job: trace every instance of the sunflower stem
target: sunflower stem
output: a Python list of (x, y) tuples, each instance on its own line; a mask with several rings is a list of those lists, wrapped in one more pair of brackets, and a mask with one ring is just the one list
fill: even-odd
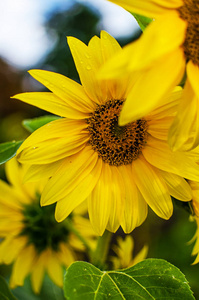
[(111, 237), (112, 237), (112, 233), (106, 230), (103, 235), (98, 238), (98, 240), (96, 248), (94, 252), (93, 253), (91, 262), (97, 267), (98, 267), (101, 269), (105, 269), (106, 267), (106, 261), (109, 249)]
[(87, 251), (90, 258), (92, 257), (93, 253), (93, 252), (90, 246), (87, 241), (80, 233), (73, 225), (72, 221), (70, 219), (66, 219), (65, 222), (65, 224), (68, 230), (74, 234), (75, 234), (78, 239), (83, 243)]

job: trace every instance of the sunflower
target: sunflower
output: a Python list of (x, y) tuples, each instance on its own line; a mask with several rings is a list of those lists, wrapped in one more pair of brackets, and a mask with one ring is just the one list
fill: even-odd
[(82, 85), (75, 82), (64, 76), (49, 71), (37, 70), (30, 71), (31, 75), (47, 87), (52, 92), (36, 92), (19, 94), (13, 97), (63, 117), (51, 122), (35, 131), (26, 139), (17, 152), (17, 158), (22, 163), (31, 165), (26, 174), (24, 180), (39, 180), (43, 178), (50, 178), (41, 195), (41, 205), (56, 203), (55, 218), (59, 222), (65, 219), (80, 203), (87, 202), (89, 217), (95, 231), (101, 236), (106, 228), (114, 233), (121, 224), (125, 233), (129, 233), (137, 226), (143, 223), (147, 215), (148, 204), (160, 218), (169, 219), (173, 211), (172, 201), (170, 195), (182, 201), (187, 201), (191, 199), (191, 190), (184, 178), (199, 181), (199, 166), (186, 154), (171, 151), (167, 143), (167, 137), (168, 129), (175, 115), (181, 94), (181, 89), (177, 87), (170, 96), (164, 99), (164, 103), (151, 113), (136, 121), (124, 126), (118, 125), (118, 117), (130, 89), (134, 83), (131, 77), (127, 76), (121, 79), (103, 80), (98, 80), (98, 70), (106, 61), (116, 53), (122, 50), (114, 38), (102, 30), (101, 38), (93, 37), (87, 46), (76, 38), (69, 37), (68, 41), (80, 78)]
[(135, 257), (133, 257), (134, 243), (133, 237), (129, 235), (125, 235), (124, 239), (120, 236), (117, 237), (117, 244), (114, 244), (112, 248), (116, 255), (111, 257), (111, 260), (113, 264), (113, 269), (117, 270), (118, 269), (122, 269), (130, 267), (138, 263), (146, 258), (148, 250), (148, 246), (146, 245), (139, 251)]
[[(22, 286), (25, 278), (30, 274), (32, 287), (35, 293), (39, 293), (45, 272), (47, 272), (52, 281), (60, 287), (63, 285), (63, 268), (69, 265), (77, 259), (77, 255), (75, 253), (75, 249), (81, 251), (85, 249), (78, 239), (69, 231), (65, 221), (61, 223), (57, 223), (54, 218), (54, 205), (40, 208), (39, 200), (42, 188), (42, 183), (31, 183), (22, 184), (22, 180), (24, 169), (17, 162), (15, 157), (7, 163), (6, 168), (7, 177), (11, 183), (9, 184), (1, 180), (0, 185), (0, 236), (1, 240), (0, 245), (0, 263), (8, 264), (13, 263), (13, 268), (10, 280), (11, 289), (17, 286)], [(68, 217), (75, 227), (80, 231), (82, 235), (88, 239), (92, 247), (94, 234), (91, 226), (88, 230), (90, 221), (74, 213)]]
[(109, 0), (132, 12), (155, 19), (146, 29), (138, 40), (126, 46), (122, 54), (116, 56), (102, 71), (101, 77), (106, 78), (111, 78), (116, 76), (120, 76), (127, 72), (137, 73), (137, 80), (127, 98), (119, 120), (119, 125), (124, 125), (142, 117), (159, 105), (166, 94), (181, 81), (185, 72), (187, 77), (183, 94), (179, 106), (177, 115), (171, 126), (169, 133), (169, 143), (173, 150), (181, 149), (186, 150), (196, 147), (199, 143), (199, 110), (198, 106), (199, 94), (199, 32), (199, 4), (198, 0)]

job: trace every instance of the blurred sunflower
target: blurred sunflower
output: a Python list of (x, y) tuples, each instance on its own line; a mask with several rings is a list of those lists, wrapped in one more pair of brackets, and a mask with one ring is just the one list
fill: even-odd
[(81, 85), (61, 75), (52, 72), (39, 70), (33, 70), (29, 73), (53, 92), (25, 93), (19, 94), (13, 97), (63, 117), (47, 124), (34, 132), (26, 139), (17, 152), (17, 157), (21, 163), (32, 165), (27, 172), (24, 180), (39, 180), (43, 177), (50, 178), (42, 193), (41, 200), (41, 205), (48, 205), (56, 202), (55, 218), (59, 222), (63, 220), (81, 203), (87, 200), (89, 216), (94, 229), (101, 236), (106, 228), (114, 233), (120, 225), (127, 234), (144, 221), (147, 215), (147, 203), (159, 217), (167, 219), (172, 215), (173, 207), (170, 195), (182, 201), (187, 201), (191, 199), (191, 188), (184, 179), (199, 180), (199, 166), (186, 154), (171, 151), (167, 144), (168, 129), (175, 115), (181, 94), (181, 89), (177, 88), (170, 96), (164, 99), (164, 103), (151, 113), (136, 121), (124, 126), (118, 125), (118, 117), (130, 89), (134, 83), (133, 78), (125, 76), (120, 80), (99, 80), (97, 76), (99, 68), (111, 57), (116, 53), (122, 50), (114, 38), (102, 31), (101, 38), (93, 37), (87, 46), (75, 38), (69, 37), (68, 41), (82, 84)]
[[(68, 231), (67, 220), (61, 223), (57, 223), (54, 218), (54, 205), (41, 208), (39, 202), (42, 187), (41, 183), (22, 184), (22, 180), (24, 169), (17, 163), (16, 159), (12, 159), (6, 165), (6, 172), (10, 185), (0, 180), (0, 236), (1, 240), (0, 245), (0, 263), (8, 264), (13, 263), (13, 267), (10, 282), (11, 289), (17, 286), (22, 286), (25, 278), (30, 274), (32, 287), (35, 293), (39, 293), (41, 288), (45, 272), (47, 272), (52, 281), (60, 287), (63, 285), (63, 268), (69, 265), (77, 259), (75, 249), (79, 251), (85, 250), (82, 244), (75, 235)], [(88, 239), (92, 247), (94, 233), (91, 227), (89, 231), (89, 221), (77, 214), (73, 213), (68, 217), (72, 223), (74, 227), (78, 229), (84, 237)], [(79, 208), (79, 212), (82, 210)]]
[(117, 270), (127, 268), (137, 264), (146, 258), (148, 251), (148, 246), (146, 245), (139, 251), (135, 257), (133, 257), (134, 243), (133, 237), (129, 235), (125, 235), (124, 239), (120, 236), (117, 237), (117, 244), (114, 244), (112, 248), (116, 255), (111, 257), (111, 260), (113, 264), (113, 269)]
[(163, 97), (177, 85), (181, 80), (185, 72), (187, 76), (184, 92), (181, 99), (176, 117), (171, 126), (169, 133), (169, 141), (170, 145), (174, 150), (179, 149), (190, 149), (196, 147), (199, 143), (199, 111), (198, 107), (199, 95), (199, 33), (199, 4), (197, 0), (109, 0), (132, 12), (156, 19), (146, 29), (140, 39), (135, 42), (128, 45), (124, 50), (122, 54), (116, 56), (102, 71), (104, 78), (113, 78), (116, 76), (122, 76), (128, 72), (137, 72), (138, 79), (132, 89), (127, 98), (121, 113), (119, 121), (119, 125), (124, 125), (142, 117), (150, 112), (159, 104), (161, 104)]

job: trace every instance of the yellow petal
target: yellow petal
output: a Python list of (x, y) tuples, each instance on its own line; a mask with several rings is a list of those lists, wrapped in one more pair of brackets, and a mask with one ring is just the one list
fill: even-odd
[(94, 105), (90, 99), (87, 96), (84, 91), (84, 89), (81, 85), (74, 81), (60, 74), (48, 71), (40, 70), (32, 70), (28, 72), (30, 73), (30, 75), (47, 87), (50, 90), (57, 96), (61, 98), (69, 107), (72, 107), (80, 111), (87, 113), (92, 111), (94, 107)]
[(32, 271), (31, 278), (31, 282), (33, 289), (33, 290), (35, 293), (39, 293), (41, 289), (42, 284), (44, 276), (45, 269), (46, 255), (46, 251), (43, 251), (37, 258), (37, 260), (34, 265), (34, 267)]
[(147, 161), (151, 164), (157, 168), (158, 168), (167, 172), (170, 172), (188, 179), (198, 181), (199, 179), (199, 167), (192, 158), (191, 159), (187, 153), (179, 152), (172, 152), (167, 143), (153, 138), (151, 137), (148, 141), (146, 146), (143, 150), (142, 152)]
[(173, 116), (176, 115), (178, 106), (182, 97), (183, 90), (182, 89), (180, 86), (176, 86), (173, 91), (166, 96), (163, 100), (163, 104), (159, 106), (155, 109), (149, 114), (147, 115), (146, 119), (149, 120), (156, 120), (164, 118), (169, 116)]
[(159, 0), (155, 1), (151, 0), (133, 0), (135, 1), (129, 0), (108, 0), (110, 1), (117, 4), (130, 11), (135, 13), (153, 18), (157, 17), (165, 13), (166, 11), (170, 9), (179, 7), (183, 5), (183, 4), (182, 0), (174, 0), (170, 1), (166, 0)]
[[(91, 99), (96, 103), (103, 103), (104, 99), (103, 94), (99, 80), (96, 79), (96, 75), (99, 67), (98, 65), (98, 61), (95, 59), (96, 55), (92, 55), (92, 51), (84, 43), (77, 39), (73, 37), (68, 37), (67, 40), (74, 60), (77, 70), (79, 74), (82, 85), (83, 85), (86, 92)], [(95, 52), (101, 52), (101, 48), (97, 48)]]
[(198, 85), (199, 77), (199, 67), (197, 65), (193, 64), (194, 63), (190, 60), (187, 64), (187, 76), (192, 87), (197, 96), (198, 99), (199, 97), (199, 83)]
[(198, 99), (195, 97), (194, 92), (189, 81), (189, 79), (187, 79), (182, 97), (178, 108), (178, 112), (173, 122), (169, 131), (168, 140), (169, 144), (173, 151), (175, 151), (182, 148), (184, 144), (185, 144), (192, 135), (192, 130), (194, 129), (194, 125), (199, 121), (195, 119), (198, 114)]
[(50, 256), (49, 257), (47, 266), (47, 270), (50, 277), (55, 284), (61, 287), (63, 286), (63, 270), (59, 260), (57, 256), (56, 252), (52, 252)]
[(65, 199), (59, 201), (56, 206), (55, 217), (58, 222), (59, 222), (66, 218), (72, 211), (75, 208), (87, 198), (94, 188), (95, 186), (98, 181), (101, 171), (102, 166), (102, 162), (99, 158), (96, 164), (96, 165), (90, 173), (78, 184), (74, 190), (65, 197)]
[(174, 86), (178, 84), (183, 74), (185, 66), (184, 54), (182, 50), (177, 50), (163, 58), (150, 68), (144, 71), (140, 72), (140, 77), (135, 83), (124, 104), (119, 118), (119, 123), (121, 126), (138, 119), (148, 114), (159, 105), (164, 102), (164, 98), (167, 94), (171, 92)]
[(159, 139), (167, 141), (168, 133), (169, 129), (174, 118), (172, 117), (166, 117), (159, 120), (153, 120), (148, 122), (148, 126), (147, 132), (153, 136), (154, 137), (158, 139)]
[(167, 185), (170, 195), (179, 200), (184, 201), (190, 201), (192, 198), (192, 191), (190, 186), (186, 180), (182, 177), (178, 176), (178, 175), (167, 172), (160, 170), (160, 173), (165, 181)]
[(34, 261), (36, 257), (36, 253), (34, 247), (31, 245), (22, 250), (20, 254), (18, 256), (15, 262), (14, 262), (12, 274), (10, 280), (10, 287), (13, 288), (18, 285), (21, 286), (23, 285), (25, 277), (30, 273), (34, 265)]
[(109, 218), (111, 210), (112, 209), (110, 201), (111, 197), (111, 192), (110, 192), (112, 181), (112, 173), (110, 167), (107, 163), (103, 163), (102, 166), (101, 174), (95, 187), (90, 195), (89, 194), (88, 201), (88, 207), (89, 217), (92, 225), (96, 233), (101, 236), (104, 232), (106, 228)]
[(10, 264), (12, 262), (16, 259), (23, 248), (24, 248), (27, 241), (27, 239), (23, 237), (21, 238), (14, 238), (13, 236), (9, 236), (1, 242), (0, 247), (0, 261), (6, 264)]
[(153, 168), (144, 158), (140, 156), (140, 158), (134, 161), (132, 165), (132, 170), (134, 174), (136, 183), (139, 189), (145, 200), (155, 213), (160, 217), (165, 219), (169, 219), (173, 212), (173, 208), (172, 201), (165, 183), (157, 169)]
[[(97, 153), (93, 151), (90, 147), (87, 147), (77, 154), (68, 158), (64, 160), (60, 167), (46, 185), (42, 193), (41, 200), (41, 205), (46, 205), (51, 204), (64, 198), (75, 189), (77, 188), (77, 186), (83, 182), (84, 178), (88, 176), (89, 178), (89, 173), (92, 171), (96, 164), (98, 159)], [(81, 200), (79, 204), (82, 202)]]
[(49, 92), (32, 92), (28, 93), (24, 93), (18, 94), (11, 98), (18, 99), (24, 102), (45, 110), (56, 115), (73, 119), (85, 119), (89, 115), (87, 110), (86, 112), (82, 111), (76, 109), (72, 106), (68, 106), (66, 102), (54, 94)]
[(116, 232), (121, 223), (122, 215), (123, 217), (124, 204), (125, 192), (124, 181), (117, 167), (113, 166), (111, 166), (112, 177), (112, 181), (110, 187), (110, 195), (109, 204), (111, 208), (109, 220), (107, 225), (107, 229), (112, 232)]
[(124, 182), (125, 186), (125, 191), (124, 208), (123, 219), (122, 217), (121, 225), (125, 233), (129, 233), (136, 227), (140, 226), (144, 221), (147, 215), (148, 209), (148, 207), (140, 192), (137, 188), (136, 184), (135, 183), (135, 177), (134, 179), (132, 172), (130, 164), (129, 166), (123, 166), (119, 168), (123, 178), (125, 178)]
[(43, 126), (31, 134), (24, 142), (18, 150), (17, 155), (18, 160), (22, 163), (40, 164), (51, 163), (58, 160), (73, 154), (79, 151), (84, 145), (88, 138), (88, 134), (83, 132), (82, 130), (85, 126), (84, 122), (73, 121), (65, 119), (61, 119), (49, 123)]
[(63, 160), (60, 160), (55, 162), (43, 165), (31, 165), (28, 169), (24, 176), (24, 183), (29, 182), (40, 181), (40, 180), (45, 178), (49, 178), (54, 174), (61, 164)]

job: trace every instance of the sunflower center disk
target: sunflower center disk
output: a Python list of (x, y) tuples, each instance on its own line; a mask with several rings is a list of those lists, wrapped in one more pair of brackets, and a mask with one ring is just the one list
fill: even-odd
[(183, 6), (179, 8), (180, 17), (188, 23), (184, 45), (183, 44), (185, 54), (187, 59), (192, 61), (195, 65), (199, 66), (199, 1), (197, 0), (184, 0), (184, 4)]
[(39, 202), (40, 201), (36, 201), (30, 204), (25, 205), (22, 212), (24, 217), (23, 221), (24, 227), (21, 234), (27, 236), (29, 243), (34, 245), (36, 249), (39, 253), (48, 248), (55, 250), (53, 251), (58, 251), (60, 242), (66, 242), (68, 238), (69, 233), (64, 224), (64, 222), (60, 223), (55, 222), (54, 213), (55, 206), (53, 205), (48, 206), (44, 207), (40, 207)]
[(118, 117), (120, 113), (124, 100), (111, 100), (102, 105), (98, 106), (89, 119), (87, 119), (88, 125), (88, 130), (90, 135), (90, 139), (89, 141), (92, 147), (98, 154), (104, 162), (110, 165), (118, 166), (130, 164), (132, 161), (137, 159), (146, 143), (148, 134), (147, 133), (147, 121), (143, 119), (138, 120), (130, 123), (124, 126), (118, 126)]

